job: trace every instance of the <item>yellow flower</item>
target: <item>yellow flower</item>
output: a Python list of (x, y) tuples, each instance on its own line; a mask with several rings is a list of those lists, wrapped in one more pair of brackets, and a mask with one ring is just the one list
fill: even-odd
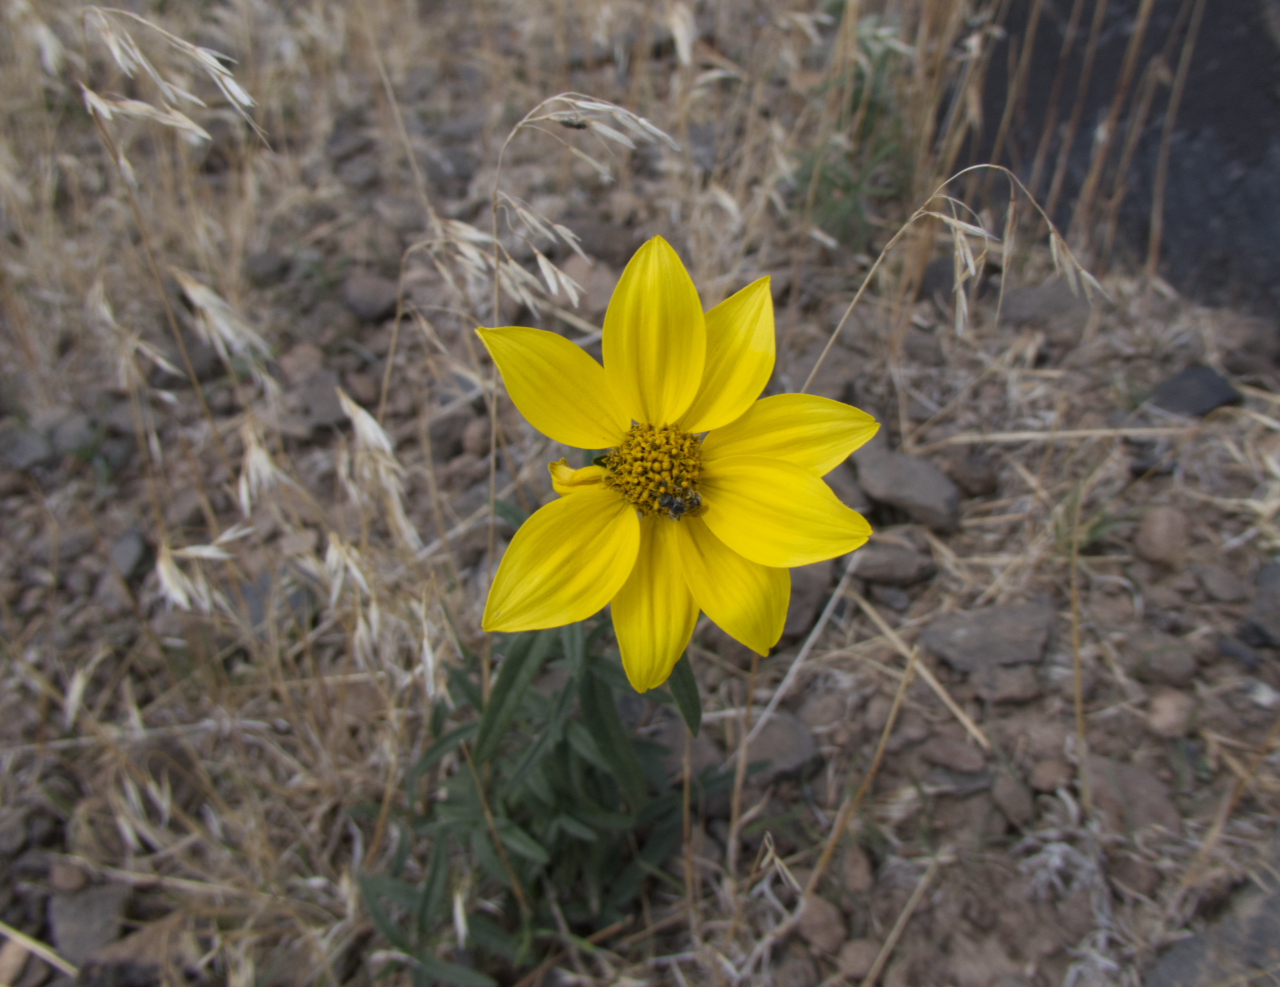
[(570, 447), (611, 450), (597, 464), (574, 470), (561, 461), (549, 465), (554, 488), (561, 496), (536, 512), (518, 529), (496, 573), (482, 622), (486, 631), (512, 632), (557, 626), (584, 619), (610, 604), (624, 669), (633, 687), (640, 693), (664, 683), (689, 641), (700, 610), (736, 640), (762, 655), (779, 640), (791, 591), (788, 568), (832, 558), (859, 548), (871, 534), (866, 519), (840, 502), (821, 478), (878, 431), (875, 419), (855, 408), (816, 395), (784, 394), (756, 400), (773, 372), (775, 349), (773, 309), (767, 276), (754, 282), (704, 314), (695, 287), (676, 253), (658, 236), (640, 248), (625, 269), (608, 306), (603, 329), (603, 367), (576, 345), (555, 333), (520, 327), (477, 329), (518, 409), (537, 430)]

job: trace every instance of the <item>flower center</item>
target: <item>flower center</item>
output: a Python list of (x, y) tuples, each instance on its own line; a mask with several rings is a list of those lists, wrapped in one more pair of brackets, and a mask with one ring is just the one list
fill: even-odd
[(645, 516), (664, 514), (673, 521), (685, 515), (698, 516), (705, 511), (697, 489), (701, 467), (701, 440), (695, 435), (669, 425), (657, 426), (642, 423), (633, 425), (620, 445), (604, 457), (602, 463), (608, 471), (603, 483), (615, 489)]

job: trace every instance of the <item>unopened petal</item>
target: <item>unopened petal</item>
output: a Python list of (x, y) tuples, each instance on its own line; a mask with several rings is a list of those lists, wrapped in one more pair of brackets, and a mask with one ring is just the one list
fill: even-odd
[(713, 533), (734, 551), (759, 564), (776, 567), (804, 565), (846, 554), (865, 543), (872, 531), (862, 516), (841, 503), (817, 473), (780, 460), (743, 456), (704, 462), (700, 490), (706, 511), (702, 518)]
[(693, 401), (702, 377), (706, 347), (704, 317), (695, 287), (675, 251), (660, 237), (653, 237), (638, 250), (627, 265), (610, 300), (603, 326), (604, 369), (609, 385), (623, 409), (632, 419), (657, 425), (674, 423)]
[(798, 394), (781, 394), (758, 400), (739, 418), (707, 435), (702, 447), (704, 461), (742, 456), (755, 456), (782, 460), (824, 475), (877, 433), (880, 425), (867, 413), (849, 405), (816, 395)]
[(600, 486), (608, 472), (603, 467), (592, 465), (577, 469), (568, 466), (567, 461), (563, 458), (557, 462), (548, 463), (548, 468), (554, 490), (562, 496)]
[(699, 608), (726, 633), (757, 653), (765, 655), (781, 636), (786, 618), (790, 589), (790, 575), (788, 569), (764, 566), (743, 557), (717, 538), (701, 518), (684, 518), (677, 525), (681, 565), (685, 581)]
[(748, 410), (764, 389), (773, 371), (775, 359), (775, 324), (769, 278), (765, 276), (745, 287), (705, 314), (707, 341), (706, 360), (698, 393), (693, 403), (683, 416), (681, 427), (686, 431), (701, 432), (727, 425)]
[(595, 486), (556, 500), (539, 509), (518, 529), (501, 561), (490, 591), (482, 624), (485, 631), (512, 632), (558, 626), (585, 619), (603, 608), (619, 592), (631, 573), (640, 544), (639, 523), (633, 508), (608, 487)]
[(534, 428), (556, 441), (573, 447), (591, 449), (607, 448), (618, 444), (630, 425), (630, 419), (610, 388), (603, 368), (577, 345), (552, 332), (522, 327), (480, 328), (476, 330), (501, 372), (505, 386), (514, 404)]
[(699, 610), (682, 577), (677, 533), (678, 523), (658, 516), (641, 520), (640, 548), (630, 577), (611, 603), (614, 628), (619, 645), (622, 663), (628, 679), (637, 692), (644, 692), (664, 683), (691, 639)]

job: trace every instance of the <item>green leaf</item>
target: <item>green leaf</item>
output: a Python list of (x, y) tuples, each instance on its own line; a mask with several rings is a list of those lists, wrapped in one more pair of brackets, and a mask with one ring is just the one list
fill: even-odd
[(647, 787), (643, 773), (629, 737), (620, 719), (611, 690), (596, 674), (586, 674), (580, 688), (579, 703), (585, 725), (601, 755), (608, 761), (618, 785), (624, 794), (631, 809), (636, 812), (647, 802)]
[(514, 937), (486, 915), (477, 913), (467, 915), (468, 928), (471, 939), (484, 950), (509, 962), (514, 962), (518, 952), (518, 944)]
[(692, 736), (696, 737), (699, 731), (702, 715), (702, 708), (696, 680), (686, 651), (677, 662), (672, 671), (668, 684), (677, 706)]
[(550, 654), (555, 635), (549, 631), (534, 631), (516, 635), (509, 646), (482, 714), (474, 751), (475, 761), (482, 763), (489, 761), (495, 753), (519, 707), (520, 702), (543, 663)]
[(554, 821), (564, 832), (573, 837), (588, 842), (594, 842), (597, 838), (597, 833), (587, 825), (567, 814), (560, 814)]
[(561, 628), (562, 643), (564, 654), (567, 660), (571, 679), (576, 682), (580, 677), (585, 664), (586, 652), (586, 643), (581, 622), (575, 622)]
[(505, 522), (517, 531), (527, 518), (526, 513), (518, 506), (510, 501), (502, 500), (495, 500), (494, 511), (498, 518)]
[(490, 977), (473, 969), (442, 960), (429, 953), (425, 952), (416, 957), (416, 961), (425, 972), (437, 981), (457, 985), (461, 987), (497, 987), (496, 981)]
[(406, 786), (410, 793), (414, 792), (418, 778), (462, 742), (472, 739), (479, 730), (480, 721), (472, 721), (449, 732), (432, 743), (422, 755), (406, 776)]
[(509, 820), (503, 819), (497, 819), (495, 825), (500, 839), (508, 849), (540, 866), (544, 866), (550, 862), (550, 857), (542, 846), (517, 825)]
[(511, 772), (512, 788), (522, 786), (532, 771), (551, 746), (560, 740), (563, 735), (565, 722), (571, 710), (573, 695), (567, 687), (557, 696), (554, 710), (533, 744), (529, 747)]
[(362, 873), (357, 875), (364, 907), (374, 925), (384, 938), (396, 948), (404, 952), (410, 952), (413, 947), (408, 933), (394, 922), (381, 904), (379, 882), (377, 876)]
[(418, 907), (418, 925), (420, 932), (426, 933), (434, 926), (444, 907), (446, 896), (446, 885), (448, 874), (448, 854), (442, 841), (437, 840), (431, 847), (429, 864)]

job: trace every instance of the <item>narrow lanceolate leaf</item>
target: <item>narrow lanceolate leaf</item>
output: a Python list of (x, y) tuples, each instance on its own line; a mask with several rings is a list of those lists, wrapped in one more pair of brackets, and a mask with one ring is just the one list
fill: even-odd
[(554, 632), (536, 631), (517, 635), (513, 640), (503, 661), (481, 718), (474, 751), (475, 760), (482, 763), (490, 760), (495, 753), (519, 707), (520, 702), (543, 663), (549, 655), (556, 636)]
[(496, 822), (497, 833), (502, 842), (508, 849), (540, 866), (544, 866), (550, 862), (550, 858), (545, 849), (527, 833), (513, 822), (503, 819)]
[(393, 921), (381, 904), (381, 894), (373, 875), (359, 874), (357, 878), (361, 891), (361, 897), (365, 910), (377, 929), (392, 946), (406, 952), (412, 950), (412, 944), (408, 933)]
[(647, 788), (643, 772), (628, 735), (621, 721), (610, 690), (607, 685), (595, 675), (589, 673), (583, 677), (579, 695), (580, 707), (585, 725), (601, 756), (609, 764), (632, 812), (639, 811), (647, 800)]
[(457, 964), (442, 960), (424, 951), (415, 958), (422, 970), (437, 982), (458, 985), (458, 987), (496, 987), (496, 981), (483, 973)]
[(699, 731), (702, 714), (701, 703), (697, 685), (687, 653), (686, 651), (675, 664), (668, 682), (677, 706), (691, 734), (696, 737)]

